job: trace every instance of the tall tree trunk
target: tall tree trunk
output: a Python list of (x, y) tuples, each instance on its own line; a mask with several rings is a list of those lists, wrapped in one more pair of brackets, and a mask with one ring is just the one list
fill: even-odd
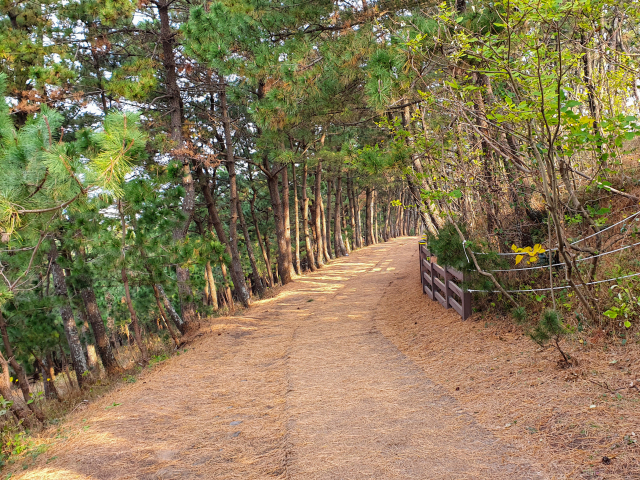
[(293, 263), (291, 233), (290, 210), (290, 187), (288, 177), (288, 168), (285, 164), (282, 169), (282, 194), (283, 216), (285, 238), (287, 245), (287, 263), (289, 267), (291, 277), (295, 277), (296, 273)]
[(267, 254), (267, 260), (269, 268), (272, 273), (274, 273), (274, 279), (275, 283), (281, 282), (280, 281), (277, 274), (279, 272), (278, 271), (277, 267), (275, 272), (273, 272), (272, 267), (273, 264), (271, 254), (271, 248), (268, 231), (264, 236), (264, 242)]
[(81, 289), (80, 295), (83, 301), (87, 314), (87, 318), (91, 326), (96, 342), (97, 351), (107, 375), (116, 375), (122, 372), (122, 368), (119, 365), (114, 355), (106, 333), (103, 319), (99, 310), (93, 287), (90, 284)]
[(374, 222), (375, 230), (374, 239), (374, 243), (378, 243), (379, 241), (378, 216), (377, 202), (376, 203), (377, 197), (375, 189), (373, 192), (373, 206), (372, 204)]
[[(92, 279), (87, 275), (82, 274), (81, 278), (83, 287), (80, 290), (80, 296), (82, 300), (84, 308), (84, 314), (91, 327), (100, 359), (107, 375), (115, 375), (121, 373), (122, 369), (119, 365), (112, 351), (106, 331), (103, 319), (98, 306)], [(80, 246), (79, 251), (79, 256), (86, 262), (86, 255), (84, 246)], [(69, 285), (67, 285), (70, 290), (75, 290)]]
[(149, 359), (146, 346), (143, 341), (137, 315), (132, 303), (131, 295), (130, 294), (129, 281), (126, 268), (126, 238), (127, 228), (122, 203), (119, 199), (118, 204), (121, 221), (122, 239), (121, 276), (125, 292), (125, 298), (129, 312), (131, 316), (131, 322), (133, 326), (135, 339), (142, 356), (142, 362), (145, 367), (148, 363)]
[(45, 421), (45, 416), (44, 415), (37, 406), (35, 402), (31, 402), (31, 394), (29, 383), (24, 368), (17, 361), (15, 358), (14, 352), (10, 342), (6, 323), (2, 313), (0, 310), (0, 331), (7, 356), (8, 357), (8, 361), (18, 377), (18, 382), (25, 401), (31, 403), (27, 403), (28, 408), (33, 412), (39, 421)]
[[(200, 168), (196, 169), (196, 173), (205, 201), (207, 208), (210, 224), (212, 224), (215, 230), (219, 242), (225, 246), (225, 250), (228, 256), (232, 257), (231, 249), (213, 197), (209, 183)], [(227, 274), (226, 267), (222, 258), (220, 258), (220, 263), (224, 278), (227, 301), (230, 309), (234, 310), (233, 299), (230, 290)]]
[(359, 220), (359, 209), (357, 206), (353, 186), (353, 180), (350, 174), (347, 179), (347, 192), (349, 203), (350, 214), (350, 218), (352, 233), (353, 242), (352, 243), (354, 249), (362, 247), (360, 239)]
[[(411, 213), (409, 208), (407, 207), (408, 208), (404, 208), (404, 212), (403, 214), (404, 218), (403, 227), (403, 233), (404, 237), (409, 235), (410, 215)], [(407, 200), (406, 195), (404, 195)]]
[(75, 385), (71, 377), (69, 368), (65, 353), (61, 344), (58, 345), (59, 348), (61, 361), (62, 370), (65, 374), (65, 378), (70, 392), (73, 390)]
[(235, 312), (235, 305), (231, 289), (226, 266), (222, 257), (218, 260), (220, 261), (221, 270), (223, 278), (224, 285), (224, 289), (226, 302), (231, 313)]
[(96, 351), (95, 344), (91, 342), (91, 336), (89, 324), (86, 316), (86, 312), (83, 305), (78, 313), (80, 313), (82, 325), (81, 330), (81, 337), (83, 341), (86, 352), (87, 364), (92, 373), (99, 372), (99, 365)]
[(351, 222), (350, 204), (348, 200), (342, 206), (342, 215), (341, 213), (342, 221), (342, 231), (344, 231), (344, 243), (346, 254), (350, 255), (352, 250), (350, 237), (348, 231), (349, 233), (350, 220)]
[[(486, 107), (482, 90), (477, 90), (474, 95), (474, 107), (476, 114), (476, 121), (479, 131), (481, 132), (480, 139), (482, 154), (482, 158), (483, 178), (485, 185), (481, 193), (485, 203), (486, 209), (487, 234), (489, 235), (489, 242), (495, 234), (498, 250), (503, 251), (505, 247), (499, 236), (501, 231), (499, 220), (499, 206), (497, 198), (501, 194), (496, 184), (493, 172), (494, 162), (494, 156), (488, 140), (490, 134), (489, 127), (486, 117)], [(474, 80), (477, 86), (483, 89), (490, 88), (489, 79), (485, 74), (474, 73)]]
[(347, 253), (342, 235), (342, 178), (339, 174), (335, 183), (334, 231), (334, 249), (336, 253), (336, 256), (345, 256)]
[[(162, 46), (162, 61), (165, 72), (166, 90), (166, 97), (169, 105), (170, 121), (170, 133), (171, 139), (177, 149), (182, 149), (184, 141), (182, 133), (183, 119), (180, 92), (177, 79), (174, 45), (176, 33), (172, 31), (169, 15), (169, 7), (173, 1), (164, 0), (157, 5), (160, 21), (160, 39)], [(181, 207), (182, 212), (186, 218), (184, 224), (176, 228), (173, 233), (173, 241), (178, 242), (184, 240), (195, 211), (195, 186), (193, 181), (189, 159), (182, 155), (182, 184), (185, 191)], [(188, 269), (176, 266), (176, 273), (179, 294), (181, 299), (183, 324), (180, 331), (185, 331), (191, 327), (190, 323), (196, 321), (196, 311), (190, 281), (190, 277)]]
[(9, 363), (0, 352), (0, 367), (2, 368), (2, 372), (0, 372), (0, 394), (4, 399), (13, 402), (9, 409), (14, 415), (18, 421), (22, 420), (27, 426), (33, 426), (32, 416), (29, 410), (13, 400), (10, 383)]
[(214, 310), (218, 310), (219, 307), (218, 302), (217, 293), (215, 284), (215, 280), (213, 274), (210, 261), (207, 261), (205, 268), (205, 274), (207, 279), (208, 287), (208, 293), (210, 300), (210, 304)]
[(231, 275), (234, 285), (235, 292), (243, 306), (248, 307), (251, 303), (251, 299), (246, 284), (238, 247), (237, 229), (238, 211), (238, 197), (236, 177), (235, 162), (231, 131), (231, 125), (226, 98), (226, 86), (225, 84), (219, 94), (220, 98), (223, 120), (225, 140), (226, 166), (229, 176), (229, 182), (230, 188), (229, 192), (230, 204), (229, 235), (229, 245), (231, 252)]
[(404, 203), (403, 192), (400, 188), (399, 196), (400, 204), (397, 208), (396, 223), (396, 236), (404, 236), (403, 226), (404, 228), (404, 206), (403, 208)]
[(331, 223), (333, 219), (331, 213), (332, 210), (331, 205), (331, 196), (334, 182), (333, 179), (327, 179), (327, 199), (326, 216), (323, 210), (323, 226), (326, 225), (326, 230), (322, 229), (325, 233), (325, 244), (330, 258), (335, 258), (339, 255), (337, 252), (333, 252), (331, 246), (331, 229)]
[(366, 193), (365, 216), (366, 220), (365, 221), (366, 226), (365, 233), (365, 245), (368, 246), (375, 244), (374, 236), (373, 201), (373, 191), (371, 187), (366, 187)]
[[(600, 108), (597, 100), (596, 89), (593, 80), (593, 63), (591, 51), (587, 46), (587, 38), (583, 32), (581, 35), (581, 42), (583, 53), (582, 59), (583, 65), (583, 81), (586, 87), (589, 111), (593, 119), (592, 126), (593, 131), (596, 138), (602, 137), (602, 134), (599, 123), (600, 119)], [(597, 143), (597, 148), (600, 161), (605, 167), (607, 162), (604, 159), (601, 143)]]
[(59, 400), (61, 399), (59, 395), (58, 391), (55, 385), (55, 377), (54, 373), (53, 366), (50, 367), (46, 358), (47, 357), (40, 358), (35, 355), (34, 356), (37, 364), (40, 369), (41, 374), (43, 383), (43, 387), (46, 398)]
[(56, 295), (60, 300), (60, 312), (63, 322), (63, 328), (69, 347), (71, 354), (72, 363), (77, 376), (78, 383), (81, 389), (88, 371), (87, 364), (79, 337), (72, 309), (70, 305), (63, 271), (57, 262), (58, 254), (57, 246), (52, 239), (49, 254), (49, 258), (54, 284), (54, 290)]
[[(179, 330), (182, 331), (184, 324), (183, 320), (173, 307), (164, 289), (160, 283), (156, 283), (157, 281), (154, 277), (154, 271), (148, 261), (145, 249), (141, 245), (136, 244), (138, 252), (142, 258), (144, 267), (148, 274), (154, 291), (162, 297), (163, 304), (169, 313), (171, 319)], [(135, 231), (137, 228), (136, 214), (130, 216), (130, 220)]]
[(322, 168), (321, 163), (319, 160), (316, 167), (314, 196), (315, 196), (314, 202), (315, 212), (314, 214), (317, 252), (317, 263), (318, 267), (322, 267), (324, 264), (323, 258), (325, 251), (322, 230), (322, 207), (321, 184), (321, 174)]
[(176, 333), (171, 326), (166, 313), (163, 307), (160, 299), (160, 295), (159, 286), (154, 284), (153, 286), (154, 294), (159, 311), (159, 313), (162, 319), (164, 324), (169, 332), (177, 348), (180, 344)]
[(390, 220), (391, 214), (391, 202), (387, 202), (385, 218), (384, 234), (386, 237), (387, 242), (389, 239), (393, 237), (393, 234)]
[(293, 191), (294, 191), (295, 231), (294, 266), (295, 270), (298, 275), (302, 274), (301, 270), (300, 247), (300, 239), (299, 216), (299, 209), (298, 186), (295, 163), (292, 163)]
[(288, 247), (285, 230), (284, 212), (278, 186), (278, 179), (277, 175), (268, 175), (267, 179), (273, 210), (274, 220), (276, 232), (276, 239), (278, 246), (278, 254), (277, 258), (278, 272), (281, 282), (284, 286), (292, 281), (291, 273), (292, 269), (289, 262), (290, 254), (290, 248), (288, 253), (287, 251)]
[(324, 204), (321, 193), (319, 201), (320, 202), (321, 222), (321, 232), (323, 239), (323, 252), (326, 262), (329, 262), (331, 258), (327, 243), (328, 236), (327, 219), (325, 213)]
[(311, 242), (311, 239), (309, 233), (309, 200), (307, 191), (308, 168), (306, 159), (303, 165), (302, 190), (302, 196), (303, 202), (302, 209), (302, 216), (303, 232), (305, 243), (305, 248), (308, 268), (312, 271), (316, 271), (317, 270), (315, 257)]
[(274, 286), (274, 280), (270, 262), (270, 255), (265, 247), (259, 225), (255, 208), (255, 204), (257, 192), (253, 188), (252, 196), (250, 200), (250, 209), (259, 246), (260, 246), (267, 273), (267, 277), (269, 282), (269, 286), (272, 287)]
[(170, 301), (162, 285), (160, 284), (154, 284), (154, 288), (157, 290), (161, 297), (165, 308), (169, 315), (169, 316), (179, 330), (183, 331), (182, 330), (184, 323), (181, 318), (176, 311)]
[(245, 244), (249, 258), (252, 271), (252, 282), (256, 290), (259, 294), (263, 292), (264, 288), (258, 269), (252, 244), (247, 225), (241, 206), (240, 202), (238, 202), (238, 215), (245, 239)]

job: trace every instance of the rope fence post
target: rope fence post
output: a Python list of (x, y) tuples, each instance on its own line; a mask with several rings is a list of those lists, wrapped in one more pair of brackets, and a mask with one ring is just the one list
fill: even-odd
[[(472, 293), (467, 290), (464, 290), (462, 298), (462, 307), (463, 311), (462, 315), (462, 319), (465, 320), (472, 314)], [(466, 281), (463, 275), (463, 283)]]

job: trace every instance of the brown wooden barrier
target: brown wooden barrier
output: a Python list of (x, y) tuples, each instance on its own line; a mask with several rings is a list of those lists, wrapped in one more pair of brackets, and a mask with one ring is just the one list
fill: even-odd
[(419, 245), (420, 273), (423, 292), (432, 300), (437, 300), (444, 308), (453, 308), (465, 321), (471, 314), (471, 293), (463, 290), (461, 286), (455, 283), (464, 281), (464, 277), (463, 273), (450, 267), (443, 267), (432, 261), (432, 256), (426, 246), (425, 242), (421, 241)]

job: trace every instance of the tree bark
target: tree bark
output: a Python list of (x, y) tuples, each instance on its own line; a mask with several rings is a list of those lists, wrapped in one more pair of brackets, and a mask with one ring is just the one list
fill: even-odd
[(386, 236), (385, 240), (388, 241), (389, 239), (393, 237), (393, 235), (390, 218), (391, 214), (391, 202), (387, 202), (385, 218), (384, 236)]
[(0, 394), (4, 399), (13, 402), (9, 409), (14, 415), (18, 421), (22, 420), (27, 426), (33, 426), (32, 417), (30, 411), (18, 403), (13, 400), (10, 384), (9, 363), (0, 352), (0, 367), (2, 368), (2, 372), (0, 372)]
[[(97, 351), (107, 375), (115, 375), (121, 373), (122, 369), (119, 365), (113, 353), (105, 328), (104, 322), (99, 309), (96, 298), (92, 280), (89, 276), (82, 274), (81, 279), (83, 285), (80, 290), (80, 296), (83, 302), (85, 318), (91, 326), (96, 345)], [(79, 254), (82, 259), (86, 261), (86, 255), (84, 246), (80, 246), (79, 250)], [(73, 287), (68, 284), (67, 287), (73, 290)]]
[(376, 191), (374, 189), (373, 194), (373, 204), (372, 206), (374, 222), (375, 229), (374, 242), (375, 244), (379, 243), (379, 237), (378, 220), (377, 203), (376, 201), (377, 199)]
[(109, 342), (102, 317), (98, 307), (93, 287), (90, 285), (82, 288), (80, 294), (84, 304), (87, 314), (87, 318), (92, 328), (96, 342), (97, 351), (107, 375), (116, 375), (122, 372), (122, 369), (118, 363), (114, 355)]
[(231, 283), (229, 280), (229, 276), (227, 270), (226, 264), (224, 262), (221, 256), (220, 261), (221, 270), (225, 287), (224, 292), (225, 290), (225, 299), (231, 313), (235, 312), (235, 304), (234, 299), (232, 294)]
[(317, 270), (315, 257), (309, 233), (309, 200), (307, 191), (308, 168), (306, 159), (303, 165), (302, 190), (302, 200), (303, 198), (302, 214), (303, 234), (305, 242), (305, 247), (308, 269), (315, 272)]
[(219, 94), (220, 98), (224, 129), (226, 161), (225, 163), (229, 176), (229, 182), (230, 188), (229, 192), (230, 206), (229, 233), (229, 247), (231, 251), (231, 275), (234, 285), (234, 289), (240, 301), (244, 307), (248, 307), (251, 303), (251, 299), (246, 284), (238, 247), (237, 229), (238, 211), (238, 197), (236, 177), (234, 150), (232, 140), (231, 129), (231, 125), (226, 98), (226, 85), (223, 86)]
[(55, 378), (53, 366), (49, 363), (46, 357), (40, 358), (34, 355), (37, 364), (40, 369), (42, 377), (44, 392), (46, 398), (51, 399), (61, 400), (59, 394), (55, 385)]
[(219, 306), (218, 304), (217, 293), (215, 284), (215, 280), (213, 274), (210, 261), (207, 261), (205, 268), (205, 274), (207, 279), (208, 287), (208, 293), (210, 301), (210, 305), (212, 306), (214, 310), (218, 310)]
[(265, 247), (259, 225), (255, 208), (255, 204), (257, 192), (253, 188), (252, 195), (250, 202), (250, 207), (252, 218), (254, 225), (259, 246), (260, 246), (267, 273), (267, 277), (269, 282), (269, 286), (272, 287), (274, 286), (274, 280), (270, 262), (270, 256), (268, 252)]
[(288, 177), (288, 168), (285, 164), (282, 169), (282, 195), (283, 217), (285, 237), (287, 245), (286, 254), (287, 252), (287, 263), (289, 267), (291, 278), (295, 277), (296, 273), (293, 262), (291, 234), (290, 209), (290, 187)]
[(96, 351), (95, 345), (91, 341), (91, 336), (90, 329), (88, 321), (86, 317), (86, 313), (83, 305), (80, 310), (81, 322), (82, 320), (81, 336), (84, 341), (84, 345), (86, 352), (87, 364), (92, 373), (99, 373), (99, 364)]
[[(271, 246), (268, 232), (267, 232), (264, 237), (264, 242), (267, 254), (268, 264), (270, 269), (271, 269), (273, 264), (271, 254)], [(278, 269), (276, 268), (275, 272), (271, 272), (274, 274), (274, 279), (275, 283), (277, 283), (281, 281), (278, 277)]]
[(352, 248), (354, 249), (361, 248), (359, 225), (359, 209), (357, 208), (356, 201), (354, 193), (353, 184), (353, 178), (349, 175), (347, 179), (347, 193), (349, 204), (350, 216), (350, 220), (352, 232)]
[(341, 219), (342, 211), (342, 177), (339, 175), (336, 180), (335, 185), (335, 198), (334, 221), (334, 249), (336, 253), (336, 256), (343, 256), (347, 255), (346, 249), (342, 235), (342, 217)]
[(60, 299), (60, 312), (63, 322), (63, 329), (70, 349), (72, 362), (77, 378), (80, 389), (84, 382), (84, 377), (88, 372), (87, 364), (78, 333), (73, 312), (70, 305), (63, 271), (57, 262), (58, 254), (57, 247), (53, 239), (49, 253), (49, 257), (54, 284), (54, 289), (55, 293)]
[(245, 244), (249, 258), (252, 271), (252, 282), (256, 290), (259, 294), (263, 292), (264, 288), (258, 269), (252, 244), (247, 225), (241, 206), (240, 202), (238, 202), (238, 210), (239, 218), (245, 240)]
[(149, 359), (146, 346), (143, 342), (140, 328), (136, 312), (133, 306), (129, 286), (129, 281), (126, 268), (126, 257), (125, 253), (127, 228), (123, 209), (121, 201), (119, 199), (118, 204), (121, 220), (122, 240), (121, 275), (125, 293), (125, 298), (129, 312), (131, 316), (131, 322), (133, 326), (135, 339), (142, 356), (142, 362), (145, 367), (148, 363)]
[(325, 248), (324, 247), (322, 224), (322, 207), (321, 184), (321, 172), (322, 166), (319, 160), (316, 167), (315, 181), (314, 198), (315, 215), (314, 213), (317, 253), (317, 263), (318, 267), (322, 267), (324, 263)]
[[(232, 254), (225, 231), (214, 201), (210, 186), (206, 178), (203, 174), (201, 168), (197, 168), (196, 173), (206, 204), (210, 222), (214, 228), (219, 241), (225, 246), (225, 252), (232, 258)], [(230, 310), (234, 309), (233, 299), (230, 290), (227, 274), (226, 267), (222, 258), (220, 258), (220, 263), (224, 278), (227, 300)]]
[(292, 269), (289, 263), (290, 253), (290, 248), (287, 255), (287, 245), (285, 229), (284, 213), (278, 186), (278, 177), (275, 175), (268, 175), (267, 179), (273, 210), (278, 248), (278, 258), (277, 256), (278, 272), (281, 282), (284, 286), (292, 281), (291, 273)]
[(327, 243), (328, 236), (327, 229), (328, 231), (327, 224), (327, 219), (325, 214), (324, 203), (320, 192), (319, 204), (320, 202), (321, 222), (321, 232), (323, 239), (323, 253), (326, 262), (329, 262), (331, 258)]
[(180, 344), (176, 333), (171, 326), (170, 322), (168, 320), (167, 315), (164, 309), (160, 300), (160, 296), (159, 285), (153, 285), (154, 294), (159, 311), (160, 315), (162, 318), (163, 322), (170, 334), (177, 348)]
[(296, 168), (295, 163), (292, 163), (293, 190), (294, 190), (295, 232), (294, 266), (297, 275), (301, 274), (300, 243), (299, 212), (298, 184), (296, 172)]
[(324, 209), (322, 213), (323, 215), (323, 232), (325, 235), (324, 242), (328, 253), (330, 258), (335, 258), (338, 256), (338, 252), (332, 251), (331, 244), (331, 229), (331, 221), (333, 220), (332, 215), (331, 196), (334, 182), (333, 179), (327, 179), (327, 197), (326, 216)]
[[(178, 150), (183, 148), (184, 141), (182, 133), (183, 119), (180, 92), (178, 84), (174, 48), (175, 34), (172, 30), (169, 15), (169, 8), (172, 0), (164, 0), (157, 5), (160, 21), (160, 39), (163, 53), (162, 60), (165, 72), (166, 90), (166, 95), (169, 107), (170, 119), (170, 129), (171, 139)], [(195, 211), (195, 188), (191, 172), (190, 160), (183, 154), (179, 154), (182, 158), (183, 170), (182, 184), (185, 192), (182, 202), (181, 209), (186, 218), (184, 224), (176, 228), (173, 233), (173, 241), (178, 242), (184, 240)], [(190, 323), (196, 321), (196, 311), (190, 281), (190, 277), (188, 269), (177, 266), (176, 273), (179, 294), (181, 299), (183, 323), (180, 330), (185, 331), (191, 327)]]
[(172, 305), (162, 285), (160, 284), (155, 284), (154, 286), (158, 291), (163, 301), (164, 306), (170, 317), (175, 324), (179, 330), (183, 331), (182, 330), (184, 323), (181, 318), (175, 310)]
[(374, 244), (373, 215), (373, 191), (371, 187), (366, 187), (366, 200), (365, 223), (366, 227), (365, 232), (365, 245), (369, 246)]
[[(18, 377), (18, 382), (25, 402), (30, 402), (31, 398), (31, 393), (29, 383), (24, 368), (17, 361), (9, 339), (6, 322), (0, 310), (0, 332), (2, 336), (3, 342), (8, 359), (8, 361)], [(37, 419), (41, 422), (45, 420), (45, 416), (33, 401), (32, 403), (27, 403), (28, 408), (34, 413)]]

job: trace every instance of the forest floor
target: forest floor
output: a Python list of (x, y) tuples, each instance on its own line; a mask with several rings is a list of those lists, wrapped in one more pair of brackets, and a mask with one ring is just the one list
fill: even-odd
[[(466, 321), (423, 296), (420, 289), (416, 238), (401, 238), (354, 252), (319, 271), (300, 278), (238, 316), (211, 319), (183, 352), (71, 415), (65, 422), (40, 435), (38, 451), (5, 471), (14, 479), (341, 479), (481, 479), (640, 478), (640, 452), (635, 439), (640, 437), (639, 392), (632, 390), (611, 394), (601, 384), (613, 389), (638, 377), (638, 345), (628, 345), (625, 351), (604, 347), (574, 352), (581, 361), (579, 369), (559, 370), (553, 351), (539, 349), (508, 321)], [(601, 462), (605, 454), (611, 459), (607, 466)]]

